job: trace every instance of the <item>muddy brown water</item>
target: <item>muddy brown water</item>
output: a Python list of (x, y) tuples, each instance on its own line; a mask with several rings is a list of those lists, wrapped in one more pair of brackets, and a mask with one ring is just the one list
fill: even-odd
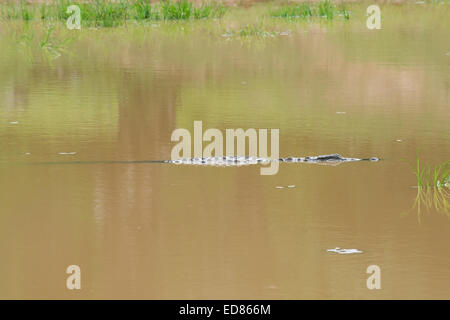
[[(26, 59), (12, 51), (0, 60), (0, 298), (109, 298), (192, 299), (401, 298), (450, 298), (450, 218), (436, 209), (423, 210), (420, 217), (413, 205), (417, 193), (415, 177), (403, 159), (413, 162), (418, 151), (423, 163), (436, 164), (449, 159), (449, 120), (450, 50), (448, 22), (433, 18), (434, 12), (407, 11), (403, 15), (395, 10), (387, 12), (382, 31), (369, 31), (362, 19), (328, 26), (306, 25), (285, 37), (248, 44), (200, 33), (172, 36), (165, 33), (142, 39), (138, 33), (117, 42), (113, 31), (93, 40), (86, 35), (73, 47), (74, 53), (49, 62)], [(355, 157), (379, 156), (383, 161), (324, 166), (301, 164), (282, 164), (277, 175), (261, 177), (258, 166), (227, 168), (149, 164), (111, 164), (31, 165), (35, 162), (149, 160), (170, 159), (172, 130), (180, 127), (192, 130), (193, 120), (202, 120), (205, 128), (280, 128), (280, 156), (302, 156), (335, 153)], [(67, 265), (80, 265), (82, 273), (82, 290), (66, 290)], [(380, 265), (382, 290), (367, 290), (367, 266)], [(337, 247), (360, 249), (362, 254), (339, 255), (325, 250)], [(275, 188), (290, 185), (295, 188)]]

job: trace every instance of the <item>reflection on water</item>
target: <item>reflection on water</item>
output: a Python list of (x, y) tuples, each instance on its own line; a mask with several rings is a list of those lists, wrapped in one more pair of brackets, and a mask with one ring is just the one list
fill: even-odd
[[(386, 7), (382, 30), (373, 33), (365, 28), (365, 20), (352, 19), (346, 24), (294, 26), (292, 34), (252, 46), (207, 34), (208, 22), (201, 22), (187, 35), (148, 29), (142, 34), (134, 28), (87, 33), (77, 38), (71, 55), (63, 55), (54, 61), (26, 60), (3, 32), (0, 40), (5, 51), (0, 58), (0, 280), (0, 298), (428, 298), (449, 298), (450, 223), (444, 214), (430, 214), (418, 224), (416, 219), (402, 215), (420, 190), (413, 189), (414, 178), (401, 159), (413, 159), (418, 146), (426, 163), (441, 163), (449, 158), (449, 72), (448, 41), (449, 19), (440, 19), (446, 11), (406, 9), (399, 15), (396, 7)], [(311, 166), (303, 164), (280, 164), (278, 175), (261, 177), (258, 166), (227, 168), (138, 163), (51, 165), (15, 165), (26, 162), (161, 160), (170, 158), (172, 131), (177, 128), (191, 129), (194, 120), (201, 120), (207, 128), (280, 128), (280, 156), (301, 156), (336, 153), (361, 158), (376, 156), (384, 159), (376, 163), (349, 163), (338, 166)], [(76, 293), (65, 288), (67, 265), (78, 264), (82, 271), (82, 290)], [(381, 290), (367, 290), (367, 266), (379, 265), (383, 281)], [(326, 252), (327, 248), (358, 248), (363, 254), (342, 255)], [(441, 211), (434, 204), (428, 210)], [(280, 190), (276, 186), (296, 186)]]
[(413, 210), (417, 211), (417, 217), (419, 222), (421, 222), (422, 216), (424, 213), (424, 211), (434, 211), (446, 214), (450, 218), (449, 212), (450, 206), (449, 202), (450, 196), (449, 191), (447, 187), (417, 187), (417, 195), (414, 201)]

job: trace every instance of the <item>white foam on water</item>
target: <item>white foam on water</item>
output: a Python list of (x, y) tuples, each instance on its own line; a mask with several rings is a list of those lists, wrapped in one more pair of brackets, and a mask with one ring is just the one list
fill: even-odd
[(62, 155), (74, 155), (78, 153), (76, 152), (60, 152), (57, 154)]
[(340, 254), (349, 254), (362, 253), (364, 252), (357, 249), (345, 249), (337, 247), (333, 249), (327, 249), (327, 252), (334, 252)]

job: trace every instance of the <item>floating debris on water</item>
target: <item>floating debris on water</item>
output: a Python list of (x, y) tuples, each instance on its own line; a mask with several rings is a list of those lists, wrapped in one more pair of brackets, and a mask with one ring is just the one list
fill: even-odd
[(276, 186), (275, 188), (279, 189), (290, 188), (295, 188), (295, 185), (289, 185), (287, 186)]
[(32, 154), (28, 152), (26, 153), (25, 154), (25, 155), (29, 155)]
[(397, 139), (396, 142), (402, 142), (402, 140), (401, 139)]
[(286, 187), (282, 186), (277, 186), (275, 188), (279, 189), (283, 189)]
[(346, 114), (346, 112), (341, 111), (337, 111), (336, 114)]
[(345, 249), (337, 247), (333, 249), (327, 249), (327, 252), (334, 252), (340, 254), (351, 254), (358, 253), (362, 253), (364, 252), (357, 249)]
[(62, 155), (74, 155), (78, 153), (76, 152), (60, 152), (57, 154)]
[(12, 121), (8, 123), (13, 124), (15, 124), (13, 125), (20, 123), (17, 121)]

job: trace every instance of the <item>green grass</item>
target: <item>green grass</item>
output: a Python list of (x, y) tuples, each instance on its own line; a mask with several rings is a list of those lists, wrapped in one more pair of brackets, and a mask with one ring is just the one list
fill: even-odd
[(328, 20), (331, 20), (340, 15), (346, 20), (348, 20), (350, 16), (349, 12), (346, 8), (344, 4), (339, 7), (329, 0), (319, 2), (315, 3), (304, 3), (292, 5), (283, 5), (278, 7), (274, 9), (270, 9), (269, 12), (270, 16), (277, 18), (294, 19), (303, 19), (316, 17), (325, 18)]
[(29, 8), (24, 1), (23, 3), (22, 1), (21, 6), (21, 16), (24, 21), (29, 21), (33, 19), (34, 17), (34, 12), (31, 10)]
[(79, 6), (81, 14), (81, 20), (82, 26), (111, 27), (123, 24), (129, 21), (185, 20), (194, 19), (220, 18), (225, 14), (226, 8), (218, 2), (205, 2), (198, 6), (194, 6), (193, 3), (186, 0), (177, 0), (179, 1), (165, 0), (153, 5), (147, 0), (123, 0), (113, 1), (93, 0), (85, 2), (80, 2), (69, 0), (53, 0), (52, 2), (40, 4), (29, 4), (22, 2), (19, 7), (13, 3), (0, 4), (0, 17), (3, 19), (28, 21), (38, 19), (45, 21), (58, 21), (65, 22), (70, 15), (66, 11), (68, 6), (73, 5)]
[(185, 0), (180, 0), (174, 3), (168, 1), (164, 1), (160, 3), (161, 9), (161, 14), (165, 20), (185, 20), (190, 18), (193, 10), (193, 6), (192, 3)]
[(413, 165), (414, 172), (416, 179), (418, 187), (434, 187), (441, 188), (443, 187), (450, 188), (450, 161), (445, 162), (439, 165), (431, 166), (427, 165), (421, 166), (419, 158), (417, 156), (415, 168)]
[(7, 19), (20, 19), (24, 21), (29, 21), (34, 19), (35, 13), (32, 6), (28, 5), (27, 5), (26, 1), (21, 1), (19, 5), (15, 4), (9, 5), (11, 4), (3, 5), (2, 5), (0, 13), (1, 13), (1, 16)]
[(148, 1), (144, 0), (138, 0), (134, 3), (135, 9), (135, 13), (134, 18), (137, 20), (155, 20), (159, 19), (159, 14), (155, 9)]
[(275, 33), (273, 32), (268, 31), (264, 29), (262, 23), (258, 24), (260, 25), (252, 24), (248, 24), (245, 26), (239, 29), (238, 33), (240, 37), (268, 37), (274, 37)]
[(423, 209), (429, 210), (434, 209), (438, 212), (442, 212), (450, 217), (449, 212), (450, 206), (449, 202), (450, 194), (450, 160), (441, 164), (433, 166), (426, 165), (422, 166), (419, 158), (417, 157), (415, 165), (410, 165), (416, 178), (417, 186), (417, 195), (414, 203), (413, 208), (417, 209), (418, 219), (420, 223)]
[(193, 17), (196, 19), (218, 18), (222, 17), (226, 12), (226, 8), (222, 5), (221, 4), (217, 4), (212, 6), (207, 4), (208, 3), (203, 3), (201, 6), (193, 8)]

